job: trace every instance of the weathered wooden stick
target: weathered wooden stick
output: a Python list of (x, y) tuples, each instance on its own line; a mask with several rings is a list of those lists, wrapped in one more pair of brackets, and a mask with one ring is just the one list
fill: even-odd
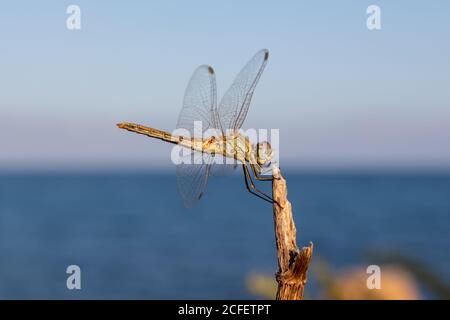
[(277, 167), (273, 167), (273, 198), (276, 202), (273, 204), (274, 214), (274, 220), (276, 241), (279, 269), (276, 275), (276, 279), (278, 283), (278, 288), (276, 296), (276, 300), (299, 300), (303, 299), (304, 288), (307, 281), (307, 272), (313, 251), (313, 245), (311, 242), (308, 247), (304, 247), (300, 250), (297, 246), (296, 241), (296, 227), (293, 218), (291, 204), (287, 199), (287, 190), (286, 181), (282, 176), (280, 171)]

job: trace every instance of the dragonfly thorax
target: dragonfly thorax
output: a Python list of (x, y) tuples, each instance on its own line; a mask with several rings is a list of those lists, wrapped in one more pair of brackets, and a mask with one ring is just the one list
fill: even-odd
[(236, 133), (226, 135), (222, 139), (222, 144), (223, 148), (222, 153), (225, 157), (233, 158), (242, 162), (249, 161), (250, 158), (251, 146), (249, 139), (245, 135)]

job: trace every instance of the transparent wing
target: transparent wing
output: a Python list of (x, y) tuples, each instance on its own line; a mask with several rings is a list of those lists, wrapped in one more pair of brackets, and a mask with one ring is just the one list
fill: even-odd
[[(201, 138), (204, 132), (213, 128), (218, 128), (218, 120), (216, 111), (216, 86), (214, 70), (210, 66), (202, 65), (195, 70), (187, 86), (183, 102), (183, 106), (178, 119), (177, 129), (184, 129), (188, 131), (191, 137)], [(178, 190), (186, 207), (192, 207), (202, 196), (205, 190), (212, 161), (211, 156), (190, 150), (184, 149), (181, 158), (181, 164), (177, 165), (176, 171)], [(194, 122), (201, 121), (201, 129), (194, 130)]]
[(201, 121), (203, 132), (199, 132), (201, 135), (205, 131), (211, 128), (218, 128), (217, 108), (216, 87), (215, 74), (213, 68), (207, 65), (202, 65), (195, 70), (186, 88), (183, 102), (183, 106), (178, 119), (177, 128), (182, 128), (188, 130), (193, 138), (194, 134), (194, 121)]
[[(185, 207), (193, 207), (202, 197), (207, 184), (207, 182), (212, 163), (211, 156), (207, 154), (203, 154), (190, 150), (185, 150), (186, 154), (182, 159), (183, 163), (177, 165), (176, 169), (177, 185)], [(195, 158), (204, 156), (200, 164), (195, 164)]]
[(230, 160), (225, 157), (221, 155), (216, 155), (210, 160), (214, 163), (211, 167), (210, 174), (213, 176), (228, 176), (232, 174), (234, 172), (238, 165), (238, 163), (226, 163), (227, 160)]
[(254, 90), (267, 62), (269, 54), (268, 50), (264, 49), (255, 54), (254, 56), (239, 73), (231, 86), (222, 98), (217, 112), (223, 134), (228, 129), (237, 129), (241, 128), (247, 114), (248, 110)]

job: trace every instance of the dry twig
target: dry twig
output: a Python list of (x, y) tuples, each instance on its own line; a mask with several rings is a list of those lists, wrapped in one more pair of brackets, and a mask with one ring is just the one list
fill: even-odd
[(296, 228), (292, 214), (291, 204), (287, 199), (287, 190), (286, 181), (282, 176), (278, 168), (274, 167), (273, 172), (273, 198), (276, 202), (273, 203), (274, 215), (274, 220), (276, 241), (279, 269), (276, 275), (276, 279), (278, 283), (278, 288), (276, 296), (276, 300), (299, 300), (303, 299), (304, 288), (307, 281), (307, 272), (313, 251), (313, 245), (311, 242), (308, 247), (298, 248), (296, 242)]

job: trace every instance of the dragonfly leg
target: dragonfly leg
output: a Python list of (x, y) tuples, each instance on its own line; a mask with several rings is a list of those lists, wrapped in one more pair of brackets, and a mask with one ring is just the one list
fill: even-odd
[(256, 188), (252, 180), (246, 164), (243, 164), (244, 177), (247, 190), (252, 194), (268, 202), (273, 203), (274, 203), (274, 200), (263, 192)]
[(256, 169), (256, 165), (254, 163), (250, 163), (250, 166), (252, 170), (253, 174), (255, 178), (256, 179), (260, 181), (271, 181), (273, 180), (273, 176), (266, 177), (262, 176), (259, 175)]

